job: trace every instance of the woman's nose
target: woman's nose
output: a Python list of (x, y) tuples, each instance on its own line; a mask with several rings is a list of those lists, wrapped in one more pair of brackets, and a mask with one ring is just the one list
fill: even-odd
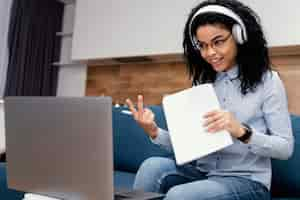
[(207, 51), (207, 55), (212, 55), (216, 54), (216, 50), (210, 45), (208, 45), (206, 51)]
[(216, 50), (210, 45), (208, 46), (207, 47), (206, 52), (208, 56), (215, 55), (216, 54)]

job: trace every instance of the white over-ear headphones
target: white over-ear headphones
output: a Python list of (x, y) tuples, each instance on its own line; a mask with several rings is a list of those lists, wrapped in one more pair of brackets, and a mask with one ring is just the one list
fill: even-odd
[(247, 41), (247, 34), (245, 25), (240, 17), (231, 10), (230, 9), (223, 6), (217, 5), (209, 5), (199, 9), (193, 16), (190, 21), (189, 28), (190, 39), (191, 39), (193, 45), (196, 49), (200, 49), (198, 45), (197, 38), (194, 36), (193, 36), (191, 28), (193, 20), (195, 19), (195, 17), (201, 14), (205, 13), (209, 13), (209, 12), (222, 14), (227, 16), (235, 20), (237, 23), (233, 25), (232, 30), (232, 34), (235, 40), (238, 44), (242, 44)]

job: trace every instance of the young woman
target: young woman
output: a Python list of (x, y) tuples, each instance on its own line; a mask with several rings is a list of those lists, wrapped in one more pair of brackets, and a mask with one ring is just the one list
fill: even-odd
[[(270, 199), (271, 167), (271, 158), (280, 159), (287, 159), (292, 155), (294, 143), (284, 87), (277, 73), (271, 70), (266, 41), (258, 17), (250, 8), (235, 0), (208, 0), (201, 3), (191, 11), (185, 26), (183, 45), (187, 66), (194, 84), (212, 83), (221, 106), (221, 110), (214, 110), (204, 115), (205, 123), (198, 126), (205, 126), (212, 135), (221, 130), (227, 130), (232, 136), (234, 144), (217, 152), (211, 154), (192, 163), (178, 167), (173, 159), (154, 157), (143, 162), (137, 174), (134, 185), (134, 189), (142, 189), (146, 191), (165, 192), (167, 200), (181, 199), (188, 200), (200, 199), (219, 200), (257, 200)], [(145, 130), (153, 142), (172, 151), (172, 147), (168, 132), (157, 127), (154, 120), (155, 116), (149, 109), (143, 107), (143, 97), (138, 95), (137, 110), (128, 98), (127, 103), (133, 113), (134, 118)]]

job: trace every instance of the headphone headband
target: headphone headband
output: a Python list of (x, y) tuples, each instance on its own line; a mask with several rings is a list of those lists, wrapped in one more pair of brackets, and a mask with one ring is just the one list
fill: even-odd
[(241, 18), (231, 10), (230, 9), (223, 6), (217, 5), (208, 5), (204, 7), (199, 9), (192, 17), (190, 21), (189, 27), (189, 31), (190, 37), (193, 43), (195, 42), (194, 39), (191, 28), (192, 28), (192, 23), (195, 18), (199, 15), (205, 13), (213, 12), (225, 15), (231, 18), (236, 21), (239, 26), (240, 24), (242, 37), (244, 41), (247, 41), (247, 36), (246, 27)]

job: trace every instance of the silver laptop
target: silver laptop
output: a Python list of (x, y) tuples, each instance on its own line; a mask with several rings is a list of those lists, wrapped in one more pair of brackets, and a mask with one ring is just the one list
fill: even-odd
[(5, 100), (5, 120), (7, 155), (7, 171), (8, 187), (18, 190), (62, 199), (87, 200), (99, 200), (126, 199), (136, 194), (136, 198), (145, 199), (154, 199), (161, 196), (154, 194), (144, 194), (140, 192), (131, 193), (127, 191), (117, 193), (118, 197), (114, 198), (113, 185), (113, 154), (112, 131), (112, 101), (110, 97), (7, 97)]

